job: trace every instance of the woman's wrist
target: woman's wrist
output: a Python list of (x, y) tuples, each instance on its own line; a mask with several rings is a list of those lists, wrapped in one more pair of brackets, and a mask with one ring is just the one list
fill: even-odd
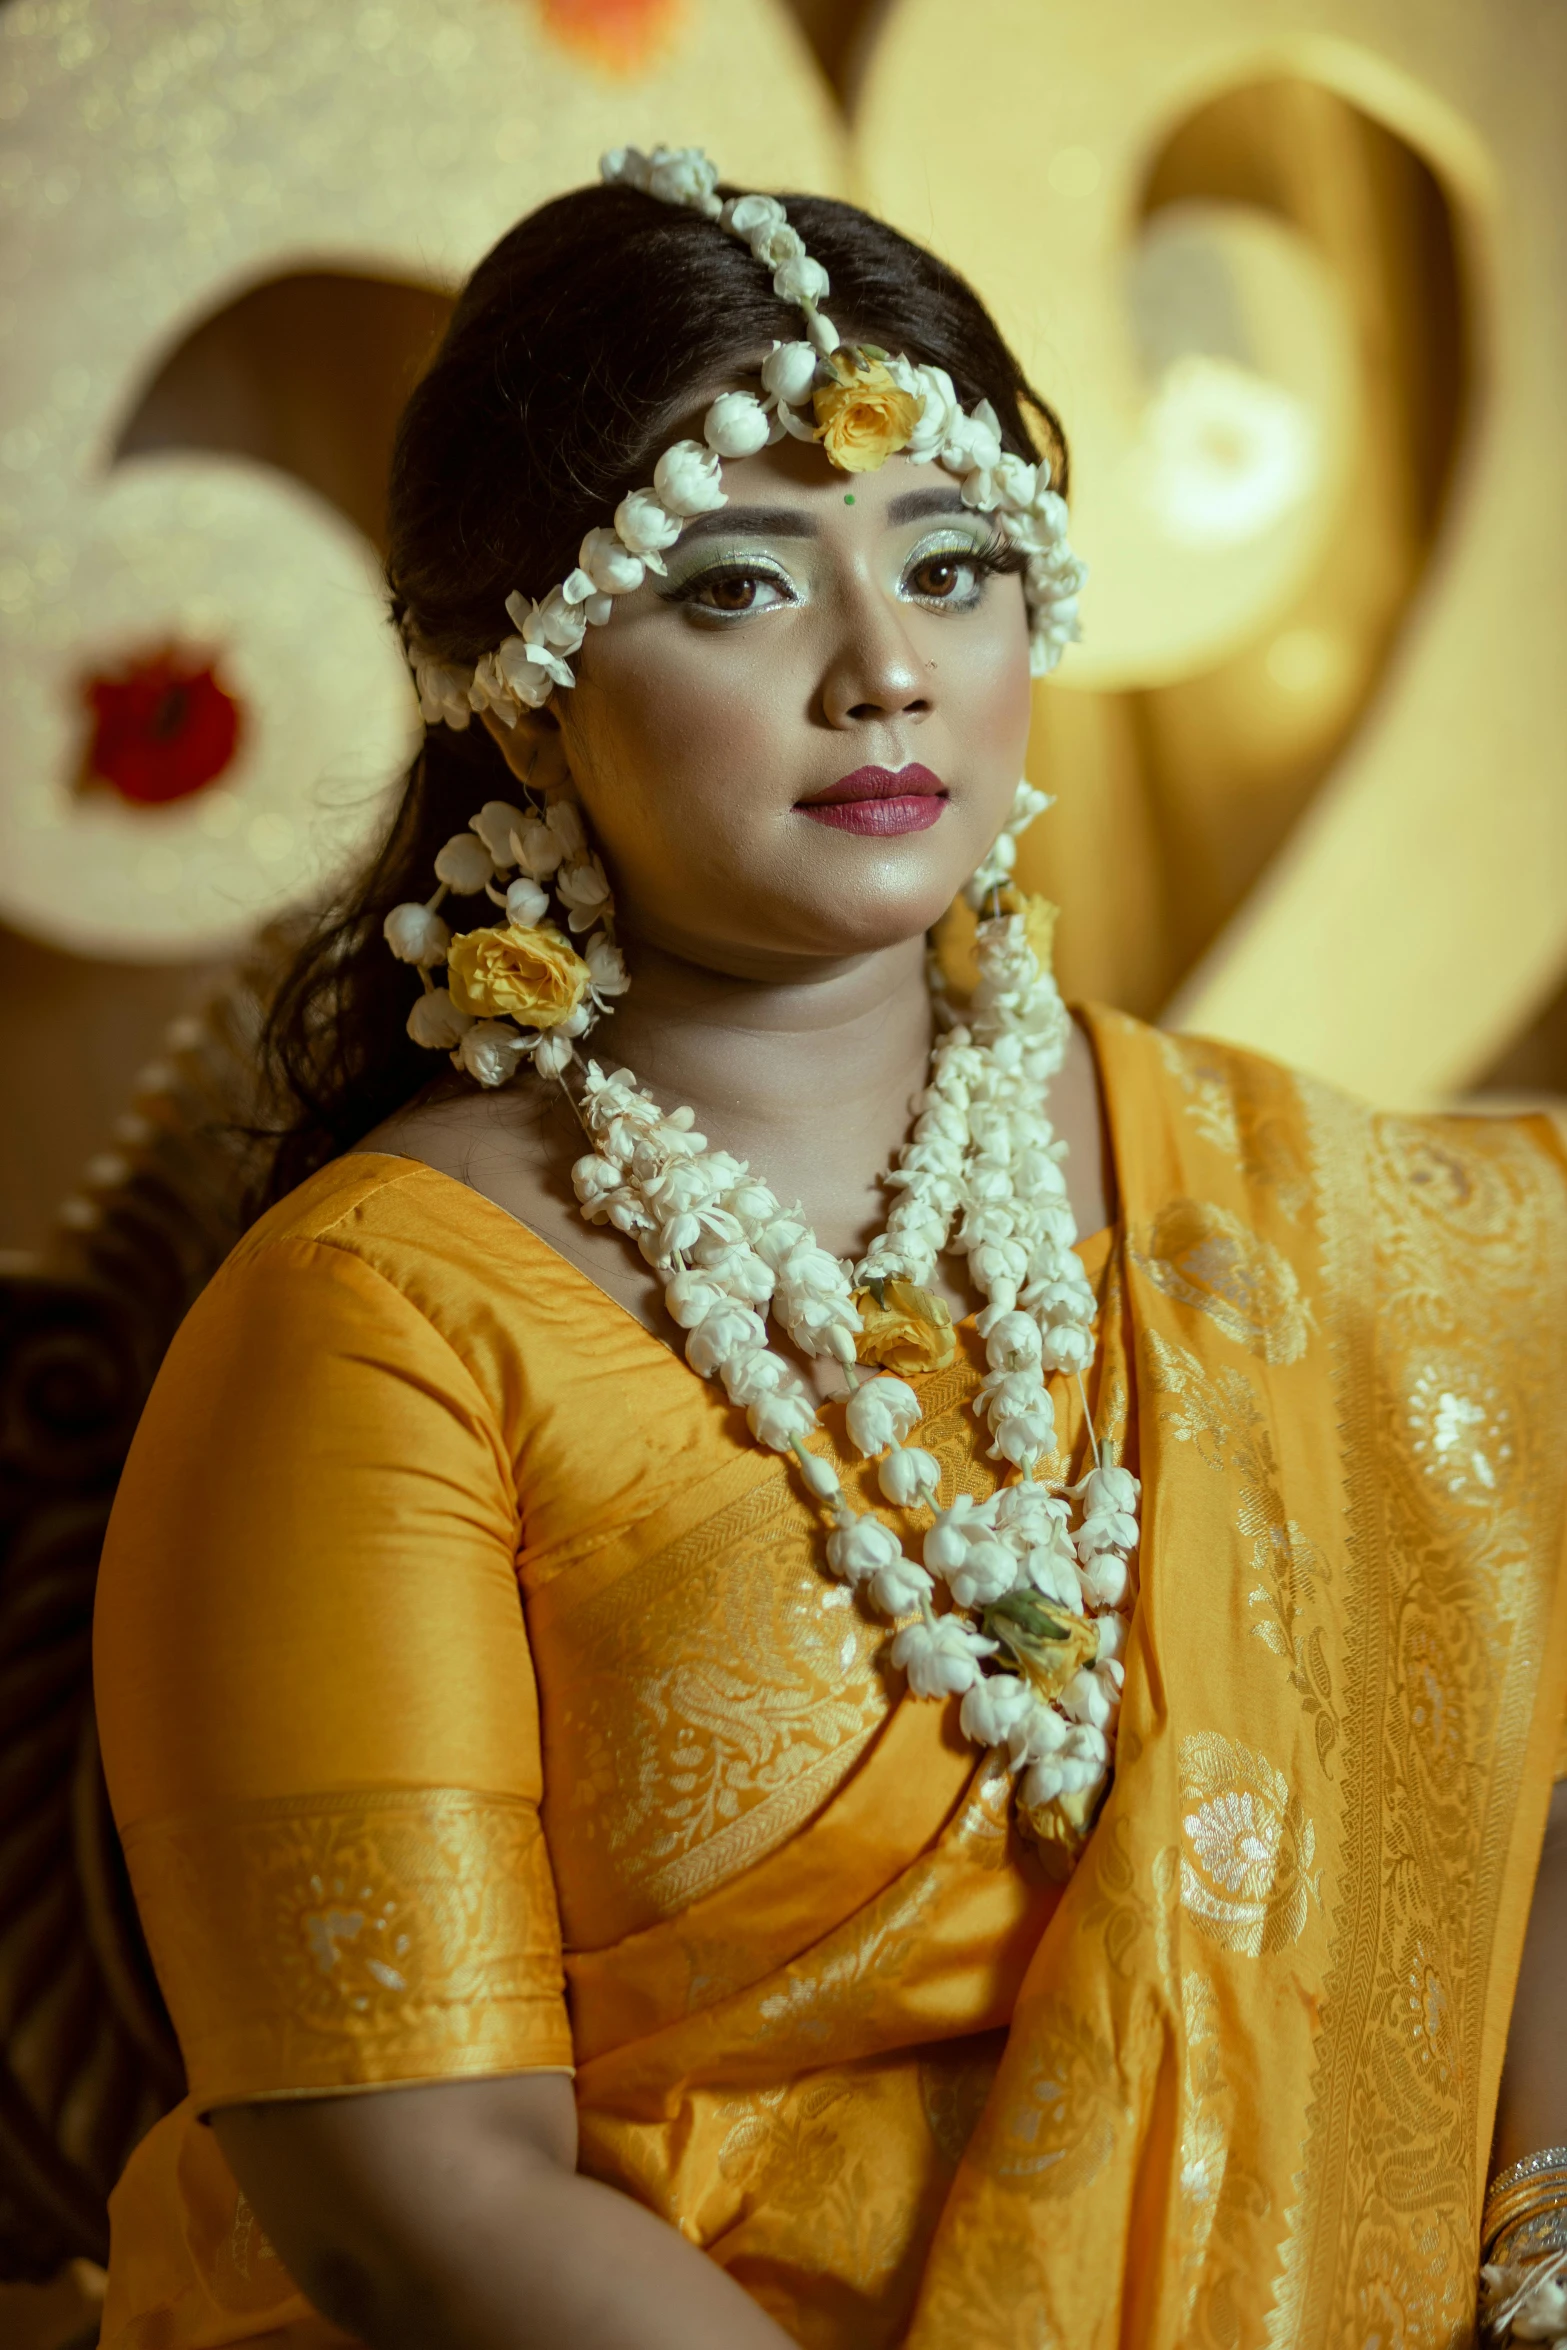
[(1509, 2167), (1491, 2183), (1482, 2221), (1482, 2319), (1486, 2337), (1497, 2342), (1567, 2343), (1567, 2145), (1544, 2148)]

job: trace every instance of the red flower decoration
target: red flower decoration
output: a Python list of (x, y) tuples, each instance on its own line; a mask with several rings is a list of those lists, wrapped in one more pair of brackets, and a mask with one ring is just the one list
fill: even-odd
[(614, 74), (631, 75), (646, 70), (669, 44), (683, 11), (683, 0), (541, 0), (544, 25), (561, 45)]
[(82, 694), (95, 722), (83, 769), (88, 778), (103, 781), (136, 805), (165, 805), (197, 793), (226, 770), (235, 756), (242, 725), (242, 707), (218, 682), (212, 667), (171, 648), (130, 663), (117, 672), (88, 679)]

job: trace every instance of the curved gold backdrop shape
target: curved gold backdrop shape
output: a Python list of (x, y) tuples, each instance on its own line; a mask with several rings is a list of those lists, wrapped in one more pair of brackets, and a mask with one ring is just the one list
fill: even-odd
[[(843, 127), (795, 26), (778, 0), (686, 0), (662, 10), (640, 71), (609, 71), (580, 39), (593, 10), (502, 0), (31, 0), (0, 10), (0, 321), (7, 347), (0, 393), (0, 708), (9, 768), (0, 800), (0, 920), (79, 955), (157, 963), (226, 951), (354, 855), (380, 816), (416, 717), (404, 666), (385, 619), (375, 552), (351, 515), (303, 480), (214, 435), (197, 447), (124, 427), (180, 347), (256, 287), (317, 278), (454, 287), (509, 224), (550, 196), (592, 179), (603, 147), (627, 140), (704, 144), (760, 184), (842, 185)], [(81, 681), (172, 641), (215, 654), (248, 715), (237, 758), (215, 789), (151, 812), (81, 785)], [(232, 387), (238, 409), (265, 402), (267, 384), (244, 371)]]
[[(1134, 0), (1093, 12), (1045, 0), (971, 0), (957, 37), (947, 0), (891, 0), (864, 61), (854, 122), (864, 198), (953, 259), (986, 293), (1069, 427), (1083, 550), (1101, 569), (1143, 563), (1166, 597), (1167, 645), (1112, 580), (1084, 609), (1097, 649), (1039, 693), (1035, 764), (1063, 800), (1043, 873), (1061, 872), (1066, 981), (1152, 1011), (1198, 947), (1164, 1017), (1262, 1048), (1384, 1101), (1421, 1102), (1469, 1084), (1528, 1019), (1567, 965), (1567, 799), (1560, 773), (1566, 704), (1567, 542), (1555, 524), (1567, 487), (1567, 448), (1557, 422), (1567, 367), (1567, 273), (1562, 252), (1567, 146), (1558, 132), (1567, 22), (1546, 0)], [(1404, 260), (1432, 283), (1412, 301), (1432, 373), (1424, 452), (1395, 448), (1374, 304), (1360, 303), (1359, 387), (1295, 385), (1296, 400), (1336, 419), (1252, 539), (1174, 547), (1142, 480), (1157, 383), (1133, 281), (1159, 217), (1159, 177), (1189, 126), (1249, 97), (1265, 96), (1276, 140), (1294, 142), (1305, 182), (1382, 194), (1403, 173), (1405, 215), (1429, 214)], [(1266, 387), (1286, 382), (1287, 351), (1267, 347), (1290, 265), (1283, 247), (1263, 266), (1249, 363)], [(1272, 815), (1248, 804), (1235, 738), (1271, 732), (1251, 773), (1271, 777)], [(1355, 242), (1341, 202), (1337, 230), (1316, 241), (1340, 271)], [(1240, 784), (1204, 800), (1205, 748)], [(1443, 238), (1463, 315), (1442, 325)], [(1188, 872), (1171, 891), (1171, 830), (1185, 832)], [(1277, 851), (1252, 887), (1246, 837)]]

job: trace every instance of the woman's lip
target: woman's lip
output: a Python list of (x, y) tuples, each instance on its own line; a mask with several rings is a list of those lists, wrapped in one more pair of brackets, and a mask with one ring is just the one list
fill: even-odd
[(938, 776), (920, 763), (911, 763), (896, 771), (875, 765), (862, 766), (829, 787), (797, 803), (809, 812), (827, 806), (870, 801), (945, 795), (945, 787)]
[(947, 804), (944, 794), (903, 792), (891, 797), (869, 796), (840, 800), (797, 803), (800, 811), (816, 822), (858, 834), (885, 837), (921, 831), (937, 823)]

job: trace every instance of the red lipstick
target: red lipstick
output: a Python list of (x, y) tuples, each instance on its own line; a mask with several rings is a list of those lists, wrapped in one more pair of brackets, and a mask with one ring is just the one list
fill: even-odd
[(947, 802), (947, 792), (939, 777), (923, 765), (913, 763), (895, 771), (878, 766), (862, 766), (826, 789), (796, 803), (797, 808), (815, 821), (858, 834), (887, 837), (922, 831), (937, 822)]

